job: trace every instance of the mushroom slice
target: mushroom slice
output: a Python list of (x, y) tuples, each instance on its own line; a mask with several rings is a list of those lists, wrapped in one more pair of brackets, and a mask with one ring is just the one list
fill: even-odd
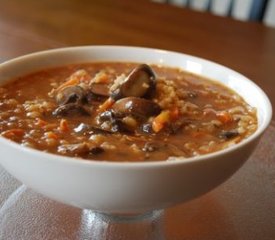
[(152, 101), (146, 99), (135, 97), (126, 97), (128, 98), (123, 98), (115, 102), (113, 106), (112, 105), (112, 109), (115, 114), (115, 115), (126, 116), (132, 115), (141, 118), (145, 118), (159, 114), (161, 110), (160, 106), (156, 103)]
[(89, 131), (91, 127), (90, 125), (84, 123), (80, 123), (77, 127), (74, 128), (74, 132), (77, 133), (85, 134), (85, 133), (89, 132)]
[(112, 110), (109, 110), (102, 112), (98, 117), (99, 122), (109, 121), (110, 122), (114, 122), (116, 119), (117, 118)]
[(100, 127), (103, 131), (112, 133), (123, 132), (128, 132), (132, 130), (132, 129), (129, 128), (127, 124), (125, 124), (121, 118), (120, 114), (116, 114), (111, 110), (109, 110), (104, 112), (99, 115), (98, 120), (98, 124), (100, 124)]
[(227, 140), (230, 139), (234, 138), (240, 135), (238, 131), (236, 130), (231, 130), (229, 131), (222, 131), (219, 136), (220, 138), (227, 139)]
[(97, 126), (92, 126), (90, 129), (89, 135), (90, 134), (99, 134), (106, 135), (114, 133), (111, 131), (105, 130)]
[(72, 154), (76, 156), (83, 156), (89, 154), (96, 155), (100, 154), (104, 152), (104, 150), (102, 147), (94, 146), (88, 146), (90, 145), (84, 142), (85, 143), (72, 144), (62, 145), (58, 147), (58, 152), (62, 154), (68, 154), (66, 153)]
[(70, 144), (62, 145), (58, 147), (58, 152), (62, 154), (70, 153), (71, 154), (77, 155), (81, 155), (89, 153), (89, 147), (87, 143), (79, 143), (77, 144)]
[(156, 76), (152, 69), (148, 65), (144, 64), (137, 66), (116, 88), (111, 90), (111, 97), (116, 100), (121, 98), (128, 97), (146, 97), (150, 96), (155, 88), (156, 82)]
[(109, 97), (109, 89), (107, 84), (99, 83), (92, 83), (90, 86), (90, 91), (94, 94), (98, 96), (107, 97)]
[(95, 124), (95, 126), (82, 123), (80, 124), (75, 128), (74, 127), (74, 132), (77, 133), (81, 133), (82, 135), (91, 134), (89, 135), (98, 134), (106, 135), (108, 134), (112, 134), (113, 132), (105, 130), (101, 128), (99, 127), (101, 126), (96, 126)]
[(149, 134), (153, 134), (154, 132), (152, 128), (152, 124), (150, 123), (145, 123), (141, 125), (141, 128), (140, 128), (143, 133)]
[(91, 147), (89, 151), (89, 154), (94, 155), (98, 155), (104, 152), (105, 150), (101, 147)]
[(65, 88), (60, 90), (56, 95), (55, 98), (58, 105), (63, 105), (71, 103), (79, 103), (84, 99), (85, 95), (85, 90), (79, 86), (69, 86)]
[(89, 116), (90, 114), (87, 108), (79, 104), (71, 103), (67, 103), (69, 104), (59, 106), (59, 107), (54, 110), (52, 114), (55, 116), (59, 116), (76, 115), (78, 114), (85, 115)]

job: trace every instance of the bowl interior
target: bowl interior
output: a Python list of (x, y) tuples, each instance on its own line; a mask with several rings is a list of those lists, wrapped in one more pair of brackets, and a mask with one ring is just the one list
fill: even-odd
[(196, 57), (180, 53), (162, 50), (137, 47), (109, 46), (89, 46), (85, 47), (77, 47), (58, 49), (27, 55), (2, 64), (0, 70), (0, 85), (7, 81), (16, 77), (22, 75), (43, 69), (53, 67), (76, 63), (113, 61), (128, 62), (136, 62), (152, 64), (156, 64), (180, 68), (196, 74), (202, 75), (211, 79), (221, 82), (235, 91), (244, 98), (246, 102), (257, 109), (258, 119), (259, 124), (257, 132), (261, 131), (267, 126), (270, 121), (272, 113), (272, 108), (270, 102), (264, 92), (255, 84), (247, 78), (239, 73), (219, 64)]

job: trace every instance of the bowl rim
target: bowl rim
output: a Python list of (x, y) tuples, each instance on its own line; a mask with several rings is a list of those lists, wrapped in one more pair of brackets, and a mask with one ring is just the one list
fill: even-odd
[[(88, 167), (96, 166), (97, 167), (117, 167), (121, 168), (138, 167), (164, 167), (192, 163), (214, 158), (231, 153), (249, 144), (261, 136), (267, 128), (272, 119), (272, 106), (270, 101), (266, 94), (258, 85), (248, 78), (240, 73), (219, 63), (200, 57), (175, 51), (153, 48), (136, 46), (114, 45), (86, 45), (84, 46), (80, 46), (56, 48), (32, 53), (20, 56), (0, 63), (0, 68), (10, 64), (15, 64), (20, 61), (35, 57), (40, 57), (43, 55), (52, 54), (56, 54), (69, 51), (75, 51), (85, 49), (89, 50), (94, 49), (117, 49), (119, 48), (124, 50), (155, 51), (165, 54), (172, 54), (181, 55), (194, 60), (213, 65), (235, 74), (242, 78), (242, 81), (248, 81), (259, 93), (266, 104), (265, 108), (266, 108), (267, 115), (264, 122), (260, 125), (254, 133), (247, 138), (242, 140), (240, 143), (215, 152), (188, 158), (178, 157), (172, 157), (173, 160), (162, 160), (143, 162), (119, 161), (115, 162), (104, 160), (99, 161), (65, 156), (46, 152), (39, 150), (22, 146), (19, 144), (0, 136), (0, 144), (8, 145), (18, 151), (33, 155), (36, 158), (46, 158), (51, 161), (60, 161), (69, 164), (84, 165)], [(219, 81), (218, 79), (212, 79)]]

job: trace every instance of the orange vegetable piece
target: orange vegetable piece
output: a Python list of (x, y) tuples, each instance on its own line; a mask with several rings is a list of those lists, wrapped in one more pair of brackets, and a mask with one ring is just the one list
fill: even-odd
[(49, 138), (56, 139), (57, 140), (58, 139), (58, 135), (53, 132), (46, 132), (45, 135)]
[(171, 120), (175, 120), (178, 119), (180, 114), (179, 109), (178, 107), (174, 107), (171, 111), (170, 109), (170, 114)]
[(81, 82), (88, 81), (90, 79), (90, 75), (84, 70), (77, 70), (79, 71), (74, 72), (65, 83), (61, 84), (56, 90), (56, 92), (57, 92), (63, 89), (64, 88), (69, 86), (73, 86), (79, 84)]
[(98, 111), (101, 112), (105, 111), (110, 108), (111, 108), (111, 107), (114, 103), (115, 102), (112, 98), (108, 98), (107, 100), (98, 107)]
[(65, 88), (65, 87), (72, 86), (79, 84), (79, 79), (77, 78), (72, 78), (70, 79), (64, 83), (59, 86), (56, 90), (57, 92)]
[(231, 123), (233, 120), (232, 115), (225, 111), (221, 111), (223, 112), (218, 112), (216, 113), (216, 117), (224, 124)]
[(163, 129), (165, 125), (169, 122), (171, 118), (170, 115), (171, 115), (170, 112), (171, 111), (166, 110), (162, 111), (159, 115), (155, 117), (152, 123), (152, 127), (153, 131), (157, 133), (158, 132)]
[(47, 125), (49, 123), (45, 121), (39, 118), (38, 118), (36, 122), (36, 126), (37, 124), (38, 126), (43, 127)]
[(68, 121), (65, 119), (61, 119), (59, 128), (62, 132), (66, 132), (70, 130), (69, 128)]
[(25, 132), (23, 129), (9, 129), (11, 130), (4, 131), (1, 135), (7, 138), (11, 139), (18, 138), (22, 138), (24, 136)]

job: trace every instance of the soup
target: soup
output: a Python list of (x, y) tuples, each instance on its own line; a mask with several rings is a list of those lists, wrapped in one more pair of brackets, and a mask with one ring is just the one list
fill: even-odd
[(257, 128), (256, 110), (250, 106), (234, 91), (219, 83), (179, 69), (162, 66), (131, 63), (98, 62), (94, 63), (77, 64), (47, 69), (14, 79), (0, 88), (0, 135), (24, 146), (59, 155), (102, 161), (150, 161), (182, 159), (218, 151), (238, 143), (252, 134)]

